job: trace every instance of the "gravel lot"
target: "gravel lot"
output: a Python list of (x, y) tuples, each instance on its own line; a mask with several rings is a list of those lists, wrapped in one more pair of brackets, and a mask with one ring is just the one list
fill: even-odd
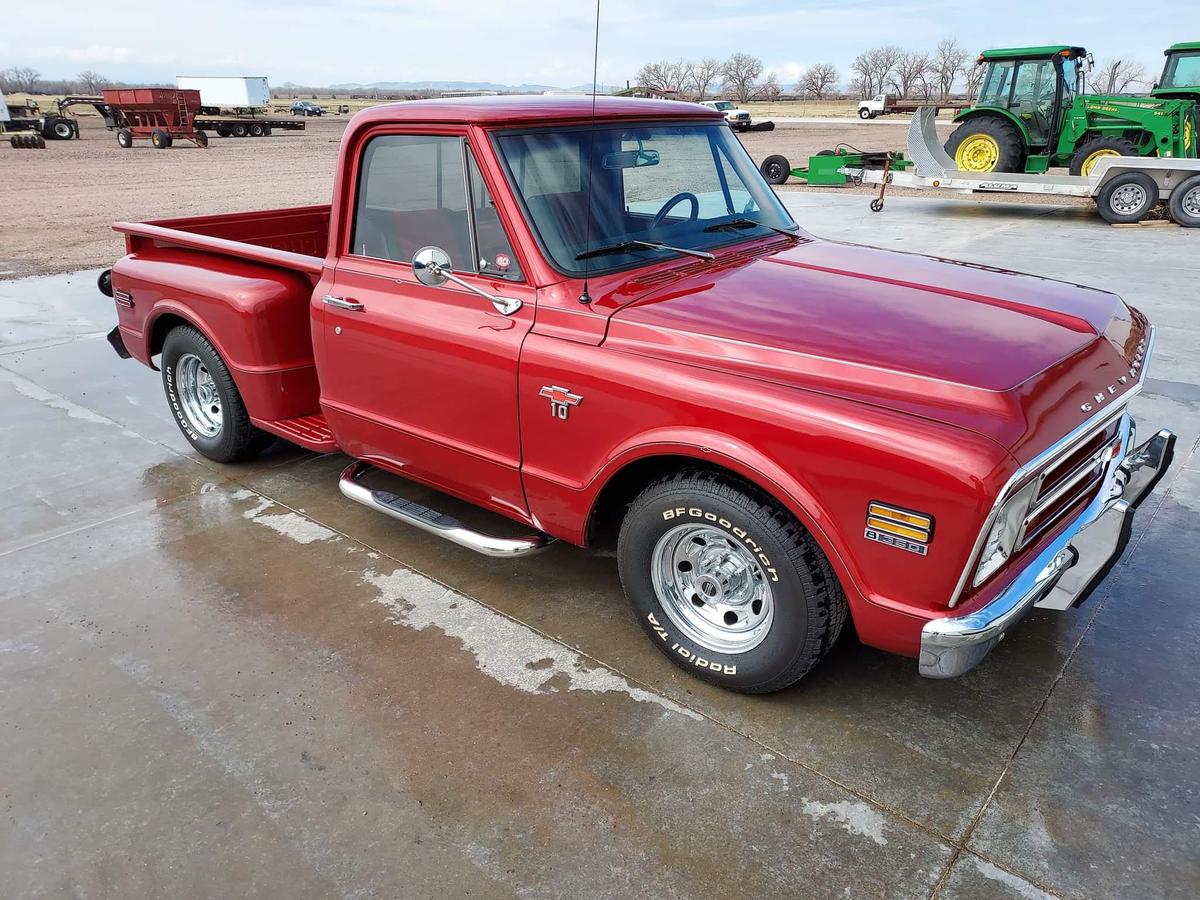
[[(0, 170), (3, 174), (5, 235), (0, 245), (0, 278), (67, 272), (108, 265), (123, 252), (121, 239), (108, 228), (113, 221), (182, 216), (328, 202), (339, 140), (348, 118), (308, 119), (305, 133), (277, 133), (268, 139), (214, 139), (206, 152), (180, 140), (170, 152), (154, 151), (146, 141), (124, 151), (96, 117), (80, 117), (82, 140), (49, 143), (45, 151), (16, 150), (0, 142)], [(812, 154), (844, 142), (870, 151), (904, 146), (905, 120), (863, 123), (848, 119), (845, 124), (811, 123), (782, 124), (774, 131), (740, 136), (756, 161), (780, 152), (796, 166)], [(782, 190), (873, 193), (870, 188), (812, 188), (793, 183)], [(1041, 198), (1007, 196), (1002, 198), (987, 197), (986, 202), (1042, 202)], [(922, 195), (959, 196), (929, 190)], [(949, 123), (939, 126), (948, 134)]]

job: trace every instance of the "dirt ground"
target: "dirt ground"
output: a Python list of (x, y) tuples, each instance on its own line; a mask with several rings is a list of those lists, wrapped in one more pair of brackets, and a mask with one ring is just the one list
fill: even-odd
[[(0, 142), (0, 192), (3, 236), (0, 240), (0, 279), (66, 272), (107, 265), (121, 255), (124, 244), (109, 226), (116, 220), (139, 220), (329, 202), (340, 137), (349, 119), (342, 117), (308, 120), (305, 132), (279, 132), (269, 138), (213, 138), (208, 151), (181, 140), (169, 151), (156, 151), (146, 141), (124, 151), (96, 117), (80, 117), (81, 140), (47, 143), (46, 150), (18, 150)], [(786, 123), (772, 132), (742, 134), (742, 140), (756, 161), (780, 152), (798, 166), (810, 155), (843, 142), (868, 150), (903, 147), (906, 132), (902, 122), (884, 125), (847, 120), (845, 124)], [(870, 194), (871, 188), (824, 188)], [(793, 183), (782, 190), (820, 190)], [(1020, 198), (1009, 196), (988, 202), (1020, 202)]]

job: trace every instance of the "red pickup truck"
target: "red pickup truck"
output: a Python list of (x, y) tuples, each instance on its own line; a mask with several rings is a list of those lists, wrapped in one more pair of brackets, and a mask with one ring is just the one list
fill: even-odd
[[(583, 547), (615, 543), (622, 582), (646, 635), (674, 662), (710, 682), (747, 693), (777, 690), (801, 678), (833, 644), (849, 615), (863, 643), (916, 658), (924, 675), (947, 678), (968, 671), (1034, 606), (1065, 609), (1082, 601), (1122, 553), (1135, 508), (1171, 464), (1174, 436), (1162, 430), (1138, 445), (1126, 404), (1142, 386), (1154, 336), (1144, 316), (1112, 293), (974, 265), (817, 239), (796, 225), (717, 112), (683, 102), (507, 97), (382, 105), (357, 114), (344, 134), (331, 205), (116, 225), (129, 251), (100, 282), (115, 302), (119, 324), (109, 337), (117, 352), (158, 368), (178, 425), (197, 451), (222, 463), (248, 458), (275, 438), (353, 458), (339, 485), (347, 497), (485, 554), (514, 557), (539, 551), (555, 538)], [(491, 535), (369, 483), (373, 467), (421, 482), (521, 523), (525, 536)]]

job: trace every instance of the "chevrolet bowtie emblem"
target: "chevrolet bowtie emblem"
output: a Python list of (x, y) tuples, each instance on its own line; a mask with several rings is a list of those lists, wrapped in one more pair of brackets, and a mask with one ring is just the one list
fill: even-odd
[(550, 400), (552, 416), (564, 420), (568, 418), (569, 409), (580, 404), (582, 400), (581, 395), (572, 393), (569, 389), (557, 386), (543, 386), (538, 395)]

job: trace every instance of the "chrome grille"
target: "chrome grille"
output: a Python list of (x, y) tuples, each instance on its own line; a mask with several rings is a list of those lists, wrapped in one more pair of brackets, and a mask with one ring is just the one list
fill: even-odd
[(1103, 482), (1109, 463), (1120, 451), (1120, 417), (1090, 435), (1068, 454), (1051, 462), (1038, 476), (1039, 486), (1025, 518), (1017, 545), (1018, 549), (1024, 548), (1044, 534), (1074, 508), (1093, 499)]

